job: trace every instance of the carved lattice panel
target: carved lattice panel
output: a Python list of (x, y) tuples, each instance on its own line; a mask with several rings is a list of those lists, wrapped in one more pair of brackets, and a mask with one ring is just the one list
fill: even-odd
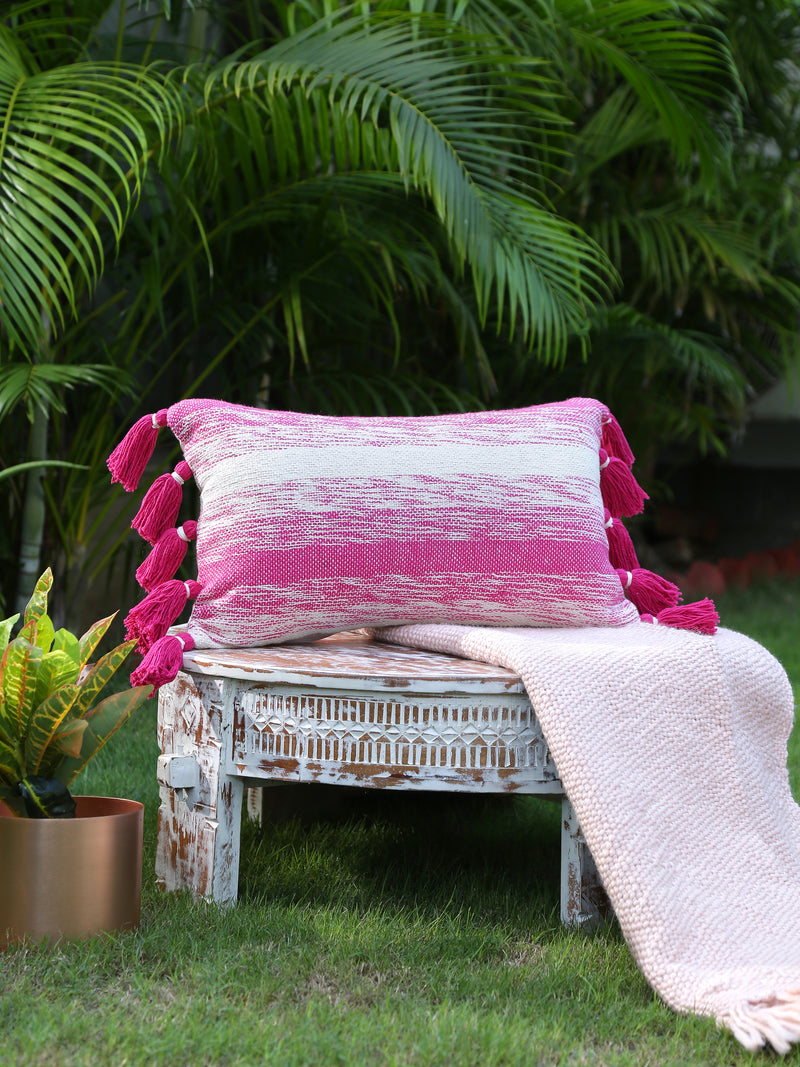
[(403, 697), (387, 698), (384, 694), (302, 693), (289, 688), (255, 686), (237, 694), (234, 710), (234, 762), (263, 767), (272, 761), (420, 769), (489, 770), (527, 769), (542, 781), (558, 777), (534, 713), (527, 699), (513, 694), (484, 697), (480, 704), (470, 705), (461, 694), (451, 702), (445, 698)]

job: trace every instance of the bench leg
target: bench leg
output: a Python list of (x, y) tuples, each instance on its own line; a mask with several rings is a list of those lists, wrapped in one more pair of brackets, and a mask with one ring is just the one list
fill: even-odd
[(207, 898), (224, 905), (234, 903), (237, 898), (243, 782), (226, 774), (225, 755), (230, 749), (231, 718), (221, 681), (212, 679), (199, 679), (181, 672), (173, 683), (162, 688), (159, 695), (158, 732), (161, 750), (158, 765), (161, 804), (158, 813), (158, 834), (156, 856), (156, 881), (165, 892), (187, 889), (197, 898)]
[(611, 909), (593, 860), (579, 827), (571, 802), (565, 795), (562, 800), (561, 863), (561, 920), (567, 926), (593, 928), (610, 915)]

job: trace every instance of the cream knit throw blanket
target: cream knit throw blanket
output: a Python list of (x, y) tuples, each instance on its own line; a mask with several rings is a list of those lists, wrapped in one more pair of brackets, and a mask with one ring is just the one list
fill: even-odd
[(800, 810), (790, 795), (785, 748), (792, 723), (793, 697), (784, 669), (765, 649), (747, 637), (721, 628), (713, 638), (664, 627), (636, 623), (618, 628), (544, 629), (496, 629), (421, 624), (371, 631), (381, 639), (506, 666), (521, 676), (629, 947), (648, 982), (673, 1009), (713, 1016), (751, 1050), (768, 1044), (781, 1054), (800, 1038)]

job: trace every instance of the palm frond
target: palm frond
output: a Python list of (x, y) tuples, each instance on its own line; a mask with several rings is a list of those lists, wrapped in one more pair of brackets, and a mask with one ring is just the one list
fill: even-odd
[(5, 51), (0, 56), (0, 322), (11, 341), (34, 355), (43, 335), (64, 327), (68, 315), (77, 316), (79, 289), (93, 289), (105, 267), (106, 248), (119, 242), (129, 212), (138, 195), (154, 143), (179, 125), (181, 104), (177, 90), (156, 71), (119, 65), (77, 64), (29, 73), (19, 52)]
[[(448, 238), (460, 268), (470, 265), (482, 317), (486, 316), (492, 294), (508, 328), (518, 327), (549, 359), (563, 353), (570, 332), (581, 328), (588, 308), (609, 282), (608, 266), (598, 248), (558, 218), (529, 182), (530, 160), (522, 150), (521, 108), (528, 127), (551, 130), (564, 125), (553, 105), (551, 86), (536, 62), (525, 61), (476, 38), (456, 36), (451, 25), (447, 42), (429, 34), (429, 23), (405, 16), (377, 19), (334, 18), (282, 42), (252, 59), (231, 61), (209, 74), (204, 93), (209, 110), (228, 106), (232, 95), (239, 103), (231, 109), (241, 147), (247, 134), (253, 146), (245, 177), (249, 185), (276, 188), (312, 175), (399, 174), (408, 190), (419, 192), (430, 202)], [(254, 138), (257, 126), (266, 132)]]
[(108, 393), (115, 393), (121, 390), (131, 392), (129, 375), (120, 369), (107, 366), (87, 364), (63, 365), (18, 362), (0, 366), (0, 421), (8, 416), (18, 405), (22, 405), (31, 421), (37, 407), (46, 414), (52, 410), (62, 412), (66, 410), (61, 395), (63, 390), (81, 386), (95, 385), (101, 387)]

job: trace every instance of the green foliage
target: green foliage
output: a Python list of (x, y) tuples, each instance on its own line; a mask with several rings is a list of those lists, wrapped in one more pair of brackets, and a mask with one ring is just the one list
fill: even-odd
[[(609, 256), (621, 278), (612, 303), (590, 309), (590, 355), (573, 343), (564, 366), (554, 372), (525, 360), (520, 352), (489, 354), (505, 400), (520, 392), (545, 400), (572, 394), (599, 395), (613, 407), (648, 468), (664, 446), (687, 441), (690, 455), (712, 449), (724, 454), (730, 434), (741, 427), (748, 402), (779, 377), (800, 352), (800, 217), (797, 210), (800, 68), (800, 8), (794, 0), (769, 0), (755, 8), (741, 0), (724, 0), (720, 3), (680, 5), (691, 40), (683, 56), (651, 50), (648, 42), (659, 23), (640, 19), (642, 7), (635, 3), (594, 3), (590, 14), (577, 2), (557, 5), (581, 42), (579, 61), (569, 47), (550, 53), (560, 69), (571, 126), (572, 152), (553, 202), (562, 215), (579, 222)], [(731, 65), (714, 69), (691, 52), (703, 43), (724, 42)], [(686, 135), (682, 140), (674, 124), (679, 117), (661, 112), (659, 101), (678, 98), (686, 110)], [(519, 49), (541, 55), (542, 35), (529, 20)], [(586, 28), (609, 19), (609, 38), (593, 41)], [(676, 18), (677, 7), (664, 3), (663, 17)], [(617, 35), (626, 58), (617, 54)]]
[[(14, 560), (30, 460), (46, 471), (47, 536), (58, 549), (57, 565), (72, 598), (135, 554), (103, 461), (125, 428), (141, 414), (183, 397), (207, 393), (240, 402), (329, 412), (400, 413), (520, 404), (591, 392), (611, 404), (645, 458), (677, 439), (721, 451), (754, 392), (770, 384), (797, 350), (798, 268), (797, 165), (798, 7), (796, 1), (672, 0), (387, 0), (347, 8), (336, 0), (267, 4), (236, 0), (199, 5), (133, 0), (110, 31), (97, 32), (102, 1), (15, 2), (3, 6), (0, 58), (0, 220), (8, 240), (0, 243), (0, 364), (0, 465), (6, 465), (0, 557)], [(49, 452), (25, 455), (26, 416), (48, 410)]]
[(23, 626), (16, 638), (10, 638), (16, 618), (0, 622), (0, 644), (4, 650), (0, 670), (0, 797), (16, 814), (26, 813), (34, 817), (61, 817), (71, 815), (74, 809), (66, 787), (147, 697), (149, 687), (138, 687), (97, 699), (133, 647), (134, 642), (122, 643), (89, 667), (89, 659), (111, 623), (113, 616), (96, 623), (80, 640), (64, 628), (56, 632), (47, 613), (48, 594), (53, 584), (49, 568), (39, 579), (24, 616)]
[[(568, 931), (558, 924), (560, 807), (544, 798), (446, 796), (340, 789), (336, 805), (320, 785), (297, 785), (284, 807), (307, 804), (305, 821), (272, 821), (263, 833), (244, 820), (238, 905), (222, 910), (180, 894), (164, 894), (152, 879), (159, 794), (153, 769), (157, 754), (155, 706), (144, 708), (80, 776), (81, 793), (109, 794), (124, 772), (128, 794), (145, 803), (145, 848), (140, 929), (63, 944), (57, 949), (26, 943), (0, 954), (0, 1061), (26, 1067), (51, 1063), (57, 1047), (59, 1067), (91, 1067), (108, 1062), (108, 1050), (132, 1064), (318, 1065), (369, 1064), (403, 1067), (520, 1067), (579, 1064), (619, 1067), (753, 1067), (780, 1062), (797, 1067), (800, 1049), (778, 1062), (770, 1052), (755, 1056), (707, 1018), (674, 1013), (649, 989), (615, 923), (593, 933)], [(718, 598), (724, 623), (759, 640), (784, 662), (800, 696), (800, 646), (797, 640), (800, 580), (782, 580)], [(800, 795), (800, 731), (796, 727), (788, 757), (795, 797)], [(273, 806), (277, 789), (263, 791), (268, 812)]]

